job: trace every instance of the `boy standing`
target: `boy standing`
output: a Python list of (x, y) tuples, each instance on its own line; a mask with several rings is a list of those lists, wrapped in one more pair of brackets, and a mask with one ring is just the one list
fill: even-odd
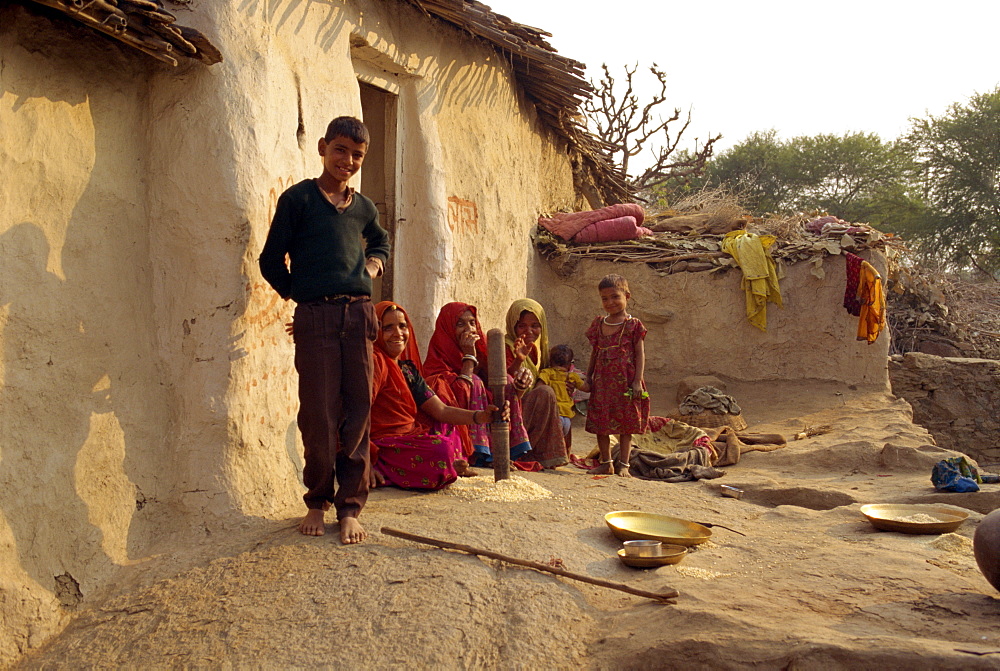
[(340, 524), (340, 539), (343, 544), (360, 543), (368, 534), (356, 519), (367, 499), (369, 484), (369, 442), (372, 344), (378, 332), (371, 303), (372, 279), (382, 273), (390, 248), (387, 232), (379, 225), (375, 203), (348, 186), (349, 179), (359, 171), (371, 140), (363, 122), (350, 116), (333, 119), (317, 146), (324, 166), (320, 177), (293, 184), (280, 197), (259, 262), (262, 275), (283, 298), (296, 301), (294, 315), (295, 366), (299, 376), (299, 410), (297, 419), (305, 450), (304, 483), (308, 490), (303, 497), (309, 512), (298, 526), (301, 534), (323, 536), (325, 511), (333, 504)]

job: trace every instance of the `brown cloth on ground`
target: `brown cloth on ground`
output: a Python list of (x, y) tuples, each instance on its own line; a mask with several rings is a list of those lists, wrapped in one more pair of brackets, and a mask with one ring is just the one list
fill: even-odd
[[(723, 476), (725, 472), (711, 465), (712, 456), (709, 449), (699, 446), (692, 446), (687, 449), (666, 455), (642, 449), (632, 449), (629, 462), (631, 475), (638, 478), (668, 482), (682, 482), (703, 479), (711, 479)], [(612, 456), (618, 459), (618, 445), (612, 449)]]
[(718, 456), (713, 465), (719, 467), (734, 465), (738, 463), (742, 454), (753, 451), (772, 451), (785, 446), (786, 442), (785, 438), (779, 434), (747, 434), (739, 435), (732, 427), (725, 426), (708, 430)]
[(706, 386), (698, 389), (684, 398), (679, 407), (681, 415), (695, 415), (707, 410), (717, 414), (726, 414), (737, 415), (741, 414), (741, 409), (734, 398), (715, 388)]

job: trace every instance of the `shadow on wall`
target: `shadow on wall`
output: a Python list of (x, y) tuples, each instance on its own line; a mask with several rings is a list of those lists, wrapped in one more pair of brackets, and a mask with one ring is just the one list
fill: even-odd
[[(446, 106), (465, 111), (472, 107), (490, 110), (509, 109), (513, 118), (513, 110), (519, 109), (520, 102), (510, 94), (511, 89), (506, 80), (505, 72), (498, 59), (488, 62), (474, 61), (462, 66), (455, 59), (442, 66), (436, 57), (426, 56), (420, 71), (426, 79), (436, 85), (423, 87), (418, 96), (420, 113), (439, 114)], [(501, 107), (505, 100), (509, 101), (509, 105)]]
[(316, 47), (326, 54), (331, 50), (346, 23), (342, 1), (330, 0), (243, 0), (237, 9), (249, 18), (260, 18), (267, 21), (277, 33), (287, 30), (300, 37), (310, 37), (303, 34), (310, 12), (326, 12), (311, 38)]
[[(521, 105), (511, 94), (506, 68), (500, 56), (484, 43), (460, 32), (458, 28), (424, 15), (415, 8), (401, 5), (385, 7), (384, 18), (395, 33), (379, 36), (387, 40), (395, 39), (402, 42), (396, 46), (400, 54), (414, 53), (406, 42), (421, 44), (425, 41), (415, 39), (413, 26), (425, 26), (426, 44), (439, 48), (442, 44), (457, 52), (465, 52), (477, 57), (464, 65), (453, 59), (449, 60), (440, 53), (419, 54), (421, 62), (417, 73), (431, 86), (422, 86), (418, 98), (418, 107), (421, 113), (438, 114), (447, 106), (465, 110), (470, 107), (496, 110), (507, 96), (511, 102), (510, 109), (516, 109)], [(277, 33), (289, 31), (297, 37), (310, 39), (323, 53), (329, 53), (348, 24), (342, 2), (331, 0), (242, 0), (239, 9), (248, 19), (259, 18), (267, 21)], [(311, 35), (305, 34), (310, 14), (326, 12)], [(439, 31), (453, 32), (452, 40), (440, 39), (435, 35)], [(380, 22), (363, 28), (377, 33)]]
[[(53, 30), (49, 21), (17, 8), (0, 11), (14, 28), (2, 43), (5, 69), (0, 97), (14, 100), (2, 117), (10, 132), (2, 138), (18, 142), (0, 146), (0, 166), (19, 161), (23, 167), (6, 179), (7, 213), (20, 212), (20, 222), (0, 232), (0, 366), (0, 514), (12, 538), (2, 562), (18, 561), (20, 570), (70, 608), (107, 571), (138, 556), (155, 532), (155, 505), (170, 486), (164, 444), (168, 426), (152, 328), (146, 232), (140, 181), (133, 168), (141, 158), (131, 126), (139, 104), (128, 82), (143, 82), (148, 72), (112, 43), (79, 36), (75, 27)], [(86, 87), (80, 82), (99, 81), (107, 68), (122, 74), (114, 87)]]

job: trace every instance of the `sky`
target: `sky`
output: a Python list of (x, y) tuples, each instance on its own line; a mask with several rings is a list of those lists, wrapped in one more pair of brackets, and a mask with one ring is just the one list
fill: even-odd
[(724, 137), (716, 145), (716, 153), (739, 142), (755, 131), (776, 130), (780, 139), (825, 133), (873, 132), (890, 141), (908, 131), (910, 117), (942, 116), (953, 103), (965, 103), (973, 94), (993, 91), (1000, 83), (1000, 53), (996, 46), (996, 30), (1000, 20), (1000, 0), (955, 0), (951, 3), (885, 0), (818, 2), (778, 0), (687, 2), (667, 0), (481, 0), (496, 12), (553, 34), (549, 41), (559, 53), (588, 65), (587, 79), (598, 80), (602, 61), (620, 75), (625, 64), (657, 64), (667, 73), (667, 107), (691, 112), (692, 121), (682, 146), (691, 147), (695, 140), (721, 133)]

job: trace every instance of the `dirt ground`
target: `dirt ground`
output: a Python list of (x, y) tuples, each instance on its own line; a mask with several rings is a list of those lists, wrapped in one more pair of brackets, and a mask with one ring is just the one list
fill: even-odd
[[(928, 481), (932, 464), (944, 455), (924, 430), (910, 423), (909, 405), (883, 393), (864, 393), (832, 385), (784, 384), (731, 387), (754, 431), (794, 434), (804, 428), (830, 424), (832, 431), (769, 453), (749, 453), (721, 479), (674, 484), (608, 477), (596, 479), (573, 467), (522, 476), (551, 492), (551, 498), (517, 502), (470, 500), (445, 492), (425, 494), (386, 489), (374, 492), (361, 520), (373, 534), (364, 545), (340, 546), (333, 523), (323, 538), (306, 538), (295, 532), (296, 507), (279, 521), (238, 516), (201, 523), (164, 541), (147, 559), (127, 568), (104, 593), (88, 595), (63, 633), (19, 663), (18, 668), (110, 667), (535, 668), (879, 668), (939, 669), (1000, 668), (1000, 594), (980, 575), (970, 541), (982, 515), (1000, 506), (1000, 485), (987, 485), (977, 494), (936, 494)], [(602, 515), (613, 510), (643, 510), (732, 527), (747, 536), (716, 527), (711, 539), (675, 566), (633, 570), (614, 556), (620, 545), (605, 526)], [(672, 605), (489, 560), (420, 545), (378, 533), (382, 525), (543, 562), (560, 559), (568, 570), (653, 591), (676, 589), (681, 594)], [(955, 534), (919, 536), (874, 530), (857, 509), (870, 502), (942, 502), (973, 513)], [(573, 451), (583, 454), (594, 440), (577, 427)], [(723, 482), (747, 491), (740, 501), (719, 496)]]

